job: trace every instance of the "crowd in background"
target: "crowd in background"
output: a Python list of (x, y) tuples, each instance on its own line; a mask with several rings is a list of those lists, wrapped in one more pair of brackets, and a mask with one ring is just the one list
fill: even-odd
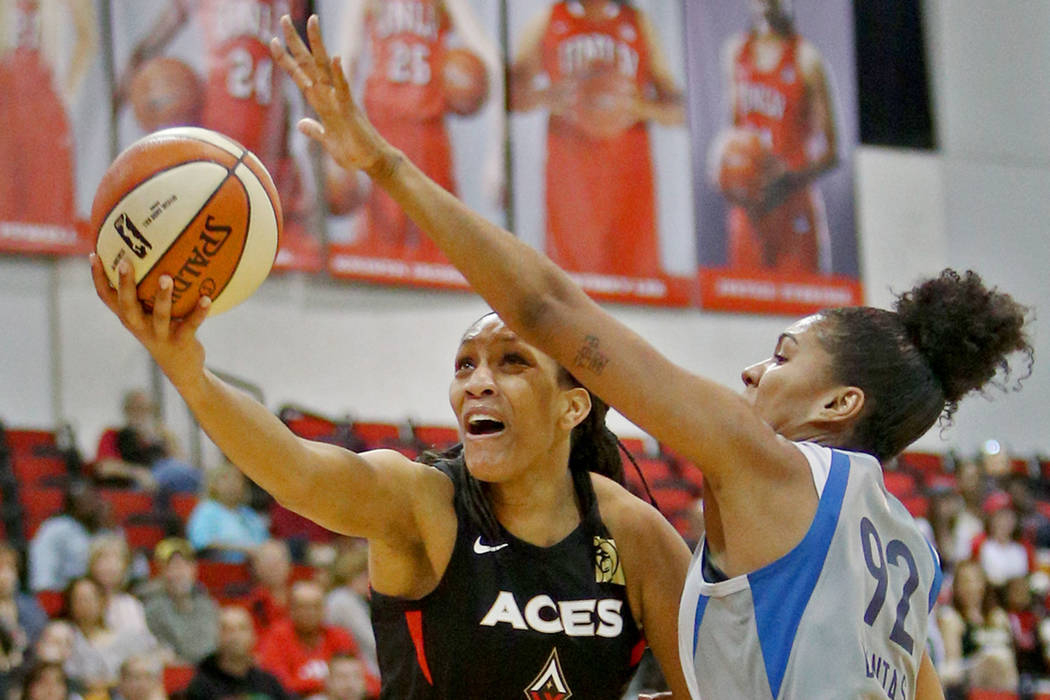
[[(370, 628), (366, 542), (329, 533), (285, 510), (227, 463), (202, 471), (185, 460), (144, 392), (129, 392), (124, 405), (126, 425), (104, 432), (93, 455), (62, 480), (63, 506), (32, 529), (32, 537), (0, 543), (0, 698), (154, 699), (172, 697), (210, 698), (249, 693), (254, 697), (359, 700), (379, 695), (375, 641)], [(929, 648), (950, 700), (968, 697), (973, 688), (1006, 690), (1029, 698), (1050, 688), (1050, 489), (1039, 459), (1020, 460), (991, 443), (976, 457), (926, 455), (924, 468), (907, 454), (886, 469), (886, 484), (914, 512), (940, 556), (945, 582), (931, 616)], [(627, 464), (628, 486), (642, 498), (652, 497), (691, 546), (702, 535), (702, 478), (696, 469), (648, 442), (634, 441), (638, 470)], [(164, 521), (164, 536), (148, 547), (134, 546), (109, 512), (100, 488), (150, 493)], [(647, 664), (631, 691), (661, 689), (659, 673)], [(335, 424), (330, 434), (312, 436), (369, 447)], [(179, 513), (171, 504), (187, 494), (194, 506)], [(213, 571), (243, 571), (245, 576), (216, 580)], [(408, 451), (426, 447), (405, 441), (385, 445)]]

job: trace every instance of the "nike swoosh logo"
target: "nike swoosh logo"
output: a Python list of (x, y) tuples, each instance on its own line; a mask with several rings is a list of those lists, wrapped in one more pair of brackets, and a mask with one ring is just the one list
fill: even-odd
[(476, 554), (483, 554), (497, 551), (508, 546), (508, 543), (499, 544), (494, 546), (483, 544), (479, 535), (473, 545), (473, 549)]

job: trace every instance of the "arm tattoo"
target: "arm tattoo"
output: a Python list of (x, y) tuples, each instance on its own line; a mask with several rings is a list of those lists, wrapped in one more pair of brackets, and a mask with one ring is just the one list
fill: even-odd
[(601, 352), (599, 348), (599, 340), (597, 336), (589, 335), (585, 339), (584, 343), (578, 350), (574, 362), (574, 367), (581, 367), (591, 371), (595, 374), (601, 374), (609, 360), (608, 356)]

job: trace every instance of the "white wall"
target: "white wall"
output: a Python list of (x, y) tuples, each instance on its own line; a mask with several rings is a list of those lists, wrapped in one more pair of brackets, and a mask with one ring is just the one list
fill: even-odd
[[(870, 303), (884, 305), (921, 275), (935, 273), (945, 265), (972, 266), (1028, 304), (1039, 306), (1050, 296), (1045, 270), (1048, 259), (1045, 226), (1050, 210), (1050, 138), (1040, 120), (1050, 100), (1042, 76), (1050, 67), (1050, 47), (1042, 40), (1050, 29), (1050, 4), (1040, 0), (1000, 0), (977, 3), (960, 0), (928, 0), (931, 53), (944, 153), (938, 155), (863, 148), (857, 158), (858, 219), (862, 234), (861, 259)], [(476, 297), (459, 293), (413, 291), (321, 282), (288, 275), (272, 278), (243, 306), (207, 322), (201, 332), (212, 366), (263, 387), (269, 408), (295, 401), (332, 414), (351, 414), (361, 418), (452, 423), (445, 394), (457, 337), (486, 308)], [(119, 421), (120, 395), (129, 387), (149, 385), (149, 359), (94, 296), (85, 261), (0, 260), (0, 418), (9, 424), (46, 426), (69, 419), (89, 455), (102, 428)], [(736, 387), (742, 366), (767, 354), (787, 319), (617, 306), (611, 310), (680, 364)], [(926, 449), (974, 449), (984, 438), (996, 436), (1016, 451), (1050, 451), (1050, 432), (1044, 429), (1050, 374), (1044, 361), (1021, 393), (967, 402), (949, 431), (932, 430), (918, 445)], [(166, 403), (169, 419), (179, 431), (189, 431), (185, 414), (169, 386)], [(48, 311), (52, 278), (55, 283), (59, 340), (49, 333)], [(1050, 356), (1046, 332), (1036, 325), (1036, 343), (1043, 358)], [(628, 435), (638, 431), (615, 417), (612, 427)], [(56, 350), (61, 369), (51, 371)]]

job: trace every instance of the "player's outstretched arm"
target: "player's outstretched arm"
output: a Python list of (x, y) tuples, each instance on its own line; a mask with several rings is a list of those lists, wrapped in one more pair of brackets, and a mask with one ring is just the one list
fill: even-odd
[(392, 451), (373, 452), (362, 456), (337, 447), (298, 438), (264, 406), (205, 369), (205, 351), (195, 334), (206, 316), (211, 301), (204, 296), (194, 311), (182, 321), (170, 319), (173, 281), (167, 276), (161, 277), (152, 315), (142, 309), (127, 261), (121, 263), (117, 290), (111, 288), (97, 256), (90, 256), (95, 290), (104, 303), (145, 347), (187, 403), (200, 424), (225, 455), (247, 475), (286, 506), (336, 532), (417, 547), (420, 539), (413, 511), (427, 504), (413, 495), (441, 490), (421, 483), (432, 472)]
[(427, 177), (376, 132), (352, 98), (338, 58), (330, 59), (323, 43), (317, 17), (311, 17), (306, 28), (311, 48), (306, 47), (287, 17), (282, 19), (285, 46), (277, 38), (270, 44), (274, 58), (294, 80), (320, 119), (300, 121), (300, 130), (323, 145), (339, 164), (364, 170), (399, 203), (406, 213), (437, 243), (475, 289), (516, 333), (560, 362), (593, 391), (650, 434), (701, 466), (710, 479), (756, 465), (781, 472), (786, 464), (798, 465), (799, 453), (781, 441), (736, 392), (679, 368), (642, 338), (595, 304), (565, 272), (536, 250), (474, 212)]

